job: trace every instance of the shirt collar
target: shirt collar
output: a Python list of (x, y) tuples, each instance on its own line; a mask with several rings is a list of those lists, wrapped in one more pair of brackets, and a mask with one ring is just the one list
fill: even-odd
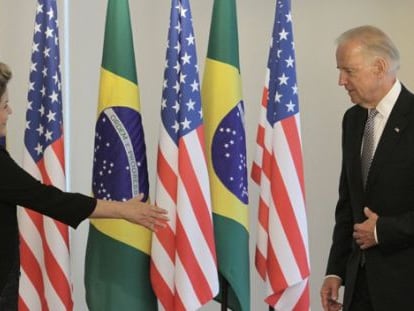
[(386, 95), (378, 104), (376, 108), (381, 116), (388, 118), (397, 100), (402, 88), (400, 81), (399, 82), (398, 78), (390, 90)]

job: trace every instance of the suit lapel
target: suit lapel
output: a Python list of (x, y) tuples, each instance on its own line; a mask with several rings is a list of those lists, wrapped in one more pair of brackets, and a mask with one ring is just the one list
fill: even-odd
[(354, 123), (350, 125), (351, 133), (350, 147), (349, 149), (351, 157), (351, 169), (350, 171), (352, 180), (353, 180), (352, 184), (358, 185), (362, 192), (363, 187), (362, 183), (361, 162), (361, 148), (363, 135), (365, 124), (367, 117), (367, 110), (359, 107), (356, 112), (356, 116), (353, 120)]
[(386, 124), (375, 152), (369, 173), (367, 183), (370, 184), (380, 172), (383, 165), (387, 159), (392, 153), (396, 146), (408, 123), (407, 115), (410, 111), (412, 106), (408, 97), (409, 93), (403, 86), (403, 88), (392, 111)]

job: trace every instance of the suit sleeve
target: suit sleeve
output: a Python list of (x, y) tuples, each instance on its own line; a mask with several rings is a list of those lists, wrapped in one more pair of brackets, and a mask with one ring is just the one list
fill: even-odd
[[(346, 264), (349, 256), (352, 250), (352, 243), (353, 223), (352, 210), (350, 205), (349, 190), (344, 157), (343, 155), (339, 187), (339, 197), (335, 211), (335, 224), (333, 232), (332, 243), (328, 259), (328, 263), (326, 273), (326, 275), (336, 275), (340, 277), (345, 281)], [(343, 121), (342, 144), (342, 149), (344, 149), (344, 143), (346, 135), (346, 114)]]
[(33, 210), (62, 222), (75, 228), (79, 225), (79, 223), (90, 215), (96, 207), (96, 199), (77, 193), (66, 193), (53, 186), (48, 186), (43, 184), (34, 178), (13, 161), (7, 152), (1, 148), (0, 151), (0, 170), (1, 174), (0, 181), (0, 201), (12, 205), (19, 205)]
[(377, 232), (378, 242), (379, 242), (378, 246), (381, 250), (385, 252), (389, 251), (390, 252), (405, 249), (410, 247), (414, 247), (414, 212), (407, 212), (400, 215), (393, 216), (379, 217), (376, 228)]

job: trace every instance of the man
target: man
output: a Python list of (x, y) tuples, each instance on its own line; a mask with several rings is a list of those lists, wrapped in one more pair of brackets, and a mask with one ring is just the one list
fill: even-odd
[(321, 289), (321, 300), (325, 311), (341, 310), (342, 306), (338, 301), (338, 292), (341, 285), (345, 286), (343, 306), (344, 311), (389, 311), (410, 310), (414, 309), (414, 96), (399, 81), (396, 76), (399, 65), (399, 52), (386, 34), (379, 29), (371, 26), (362, 26), (350, 30), (342, 34), (337, 41), (336, 61), (339, 72), (339, 85), (345, 88), (351, 100), (355, 105), (346, 112), (343, 119), (342, 152), (342, 168), (339, 187), (339, 199), (336, 207), (333, 239), (327, 266), (326, 276)]

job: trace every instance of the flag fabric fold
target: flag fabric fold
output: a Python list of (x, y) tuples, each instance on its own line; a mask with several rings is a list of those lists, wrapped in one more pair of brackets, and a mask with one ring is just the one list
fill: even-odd
[(300, 132), (300, 119), (296, 77), (295, 54), (290, 0), (277, 0), (275, 19), (267, 69), (266, 82), (262, 98), (261, 113), (257, 134), (257, 150), (252, 169), (252, 179), (260, 185), (260, 192), (258, 222), (258, 229), (255, 262), (258, 273), (266, 283), (268, 297), (264, 300), (277, 311), (306, 311), (310, 309), (309, 294), (309, 256), (303, 169), (302, 150)]
[[(149, 190), (146, 151), (140, 108), (139, 91), (128, 0), (108, 0), (100, 81), (98, 111), (95, 132), (95, 141), (93, 167), (93, 194), (96, 198), (106, 200), (127, 200), (141, 193), (145, 195), (144, 200), (148, 199)], [(149, 275), (151, 238), (151, 232), (145, 228), (126, 221), (125, 220), (91, 220), (87, 245), (85, 264), (85, 278), (86, 298), (89, 310), (140, 310), (144, 311), (157, 310), (157, 301), (151, 287)]]
[(211, 189), (215, 237), (220, 278), (220, 294), (215, 298), (233, 310), (250, 310), (249, 240), (248, 223), (248, 198), (246, 152), (246, 140), (244, 118), (244, 104), (242, 98), (239, 56), (237, 17), (236, 0), (215, 0), (214, 4), (209, 37), (208, 50), (203, 79), (202, 92), (202, 102), (206, 132), (207, 155)]
[(157, 162), (156, 204), (168, 210), (170, 219), (167, 228), (158, 231), (153, 238), (151, 264), (151, 279), (154, 290), (163, 308), (168, 311), (196, 310), (211, 300), (218, 292), (218, 283), (216, 257), (212, 220), (209, 182), (205, 152), (204, 129), (201, 105), (197, 57), (190, 5), (189, 0), (172, 0), (162, 98), (160, 135)]
[[(57, 5), (55, 0), (39, 0), (37, 4), (32, 49), (28, 97), (28, 106), (26, 114), (26, 127), (24, 137), (25, 147), (23, 161), (23, 166), (29, 173), (46, 184), (51, 184), (65, 191), (64, 147), (62, 109), (61, 82)], [(19, 294), (19, 310), (72, 310), (73, 306), (70, 276), (69, 259), (69, 234), (68, 227), (64, 224), (25, 208), (18, 208), (18, 214), (20, 237), (21, 272)]]

